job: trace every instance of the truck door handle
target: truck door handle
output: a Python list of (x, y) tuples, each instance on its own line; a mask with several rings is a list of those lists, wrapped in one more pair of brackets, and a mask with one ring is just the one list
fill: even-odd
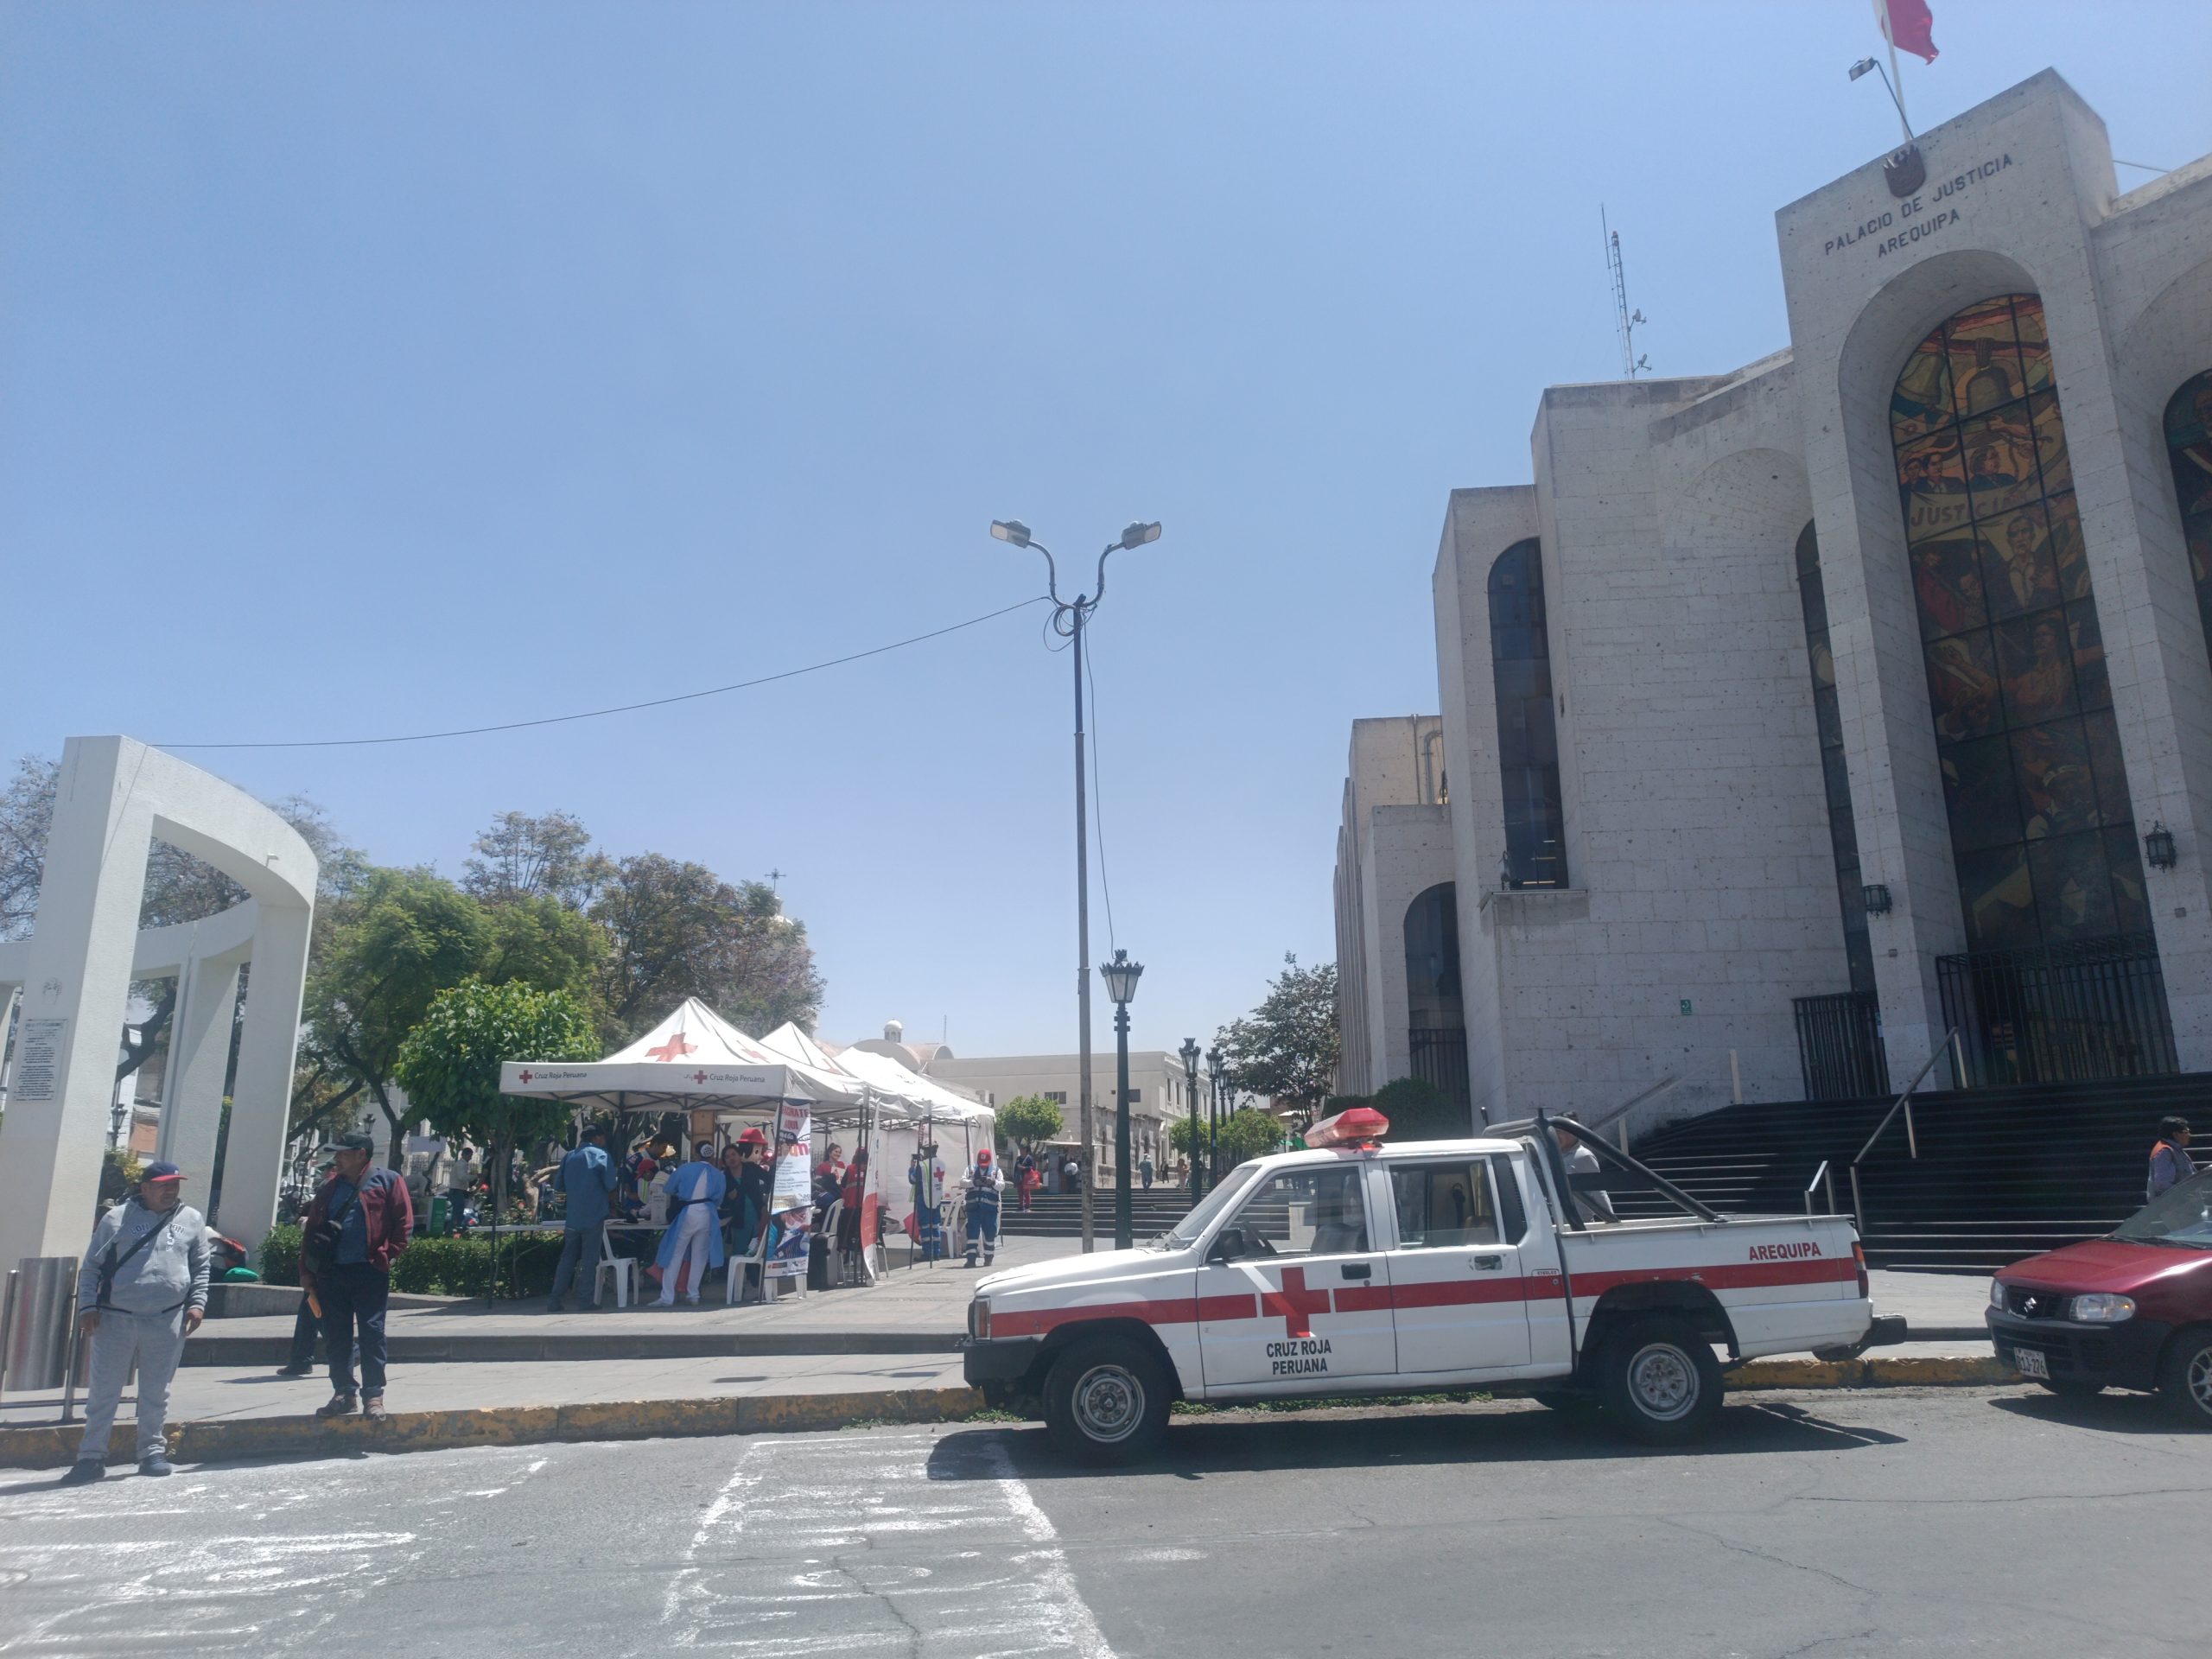
[(1368, 1280), (1371, 1278), (1371, 1265), (1363, 1263), (1341, 1265), (1341, 1277), (1349, 1280)]
[(1487, 1271), (1499, 1269), (1503, 1265), (1503, 1256), (1495, 1255), (1486, 1255), (1471, 1257), (1470, 1266), (1477, 1270)]

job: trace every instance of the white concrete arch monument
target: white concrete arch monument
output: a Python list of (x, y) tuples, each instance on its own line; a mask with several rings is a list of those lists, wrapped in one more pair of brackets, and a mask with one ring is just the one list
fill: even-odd
[[(187, 1173), (188, 1204), (207, 1206), (240, 971), (251, 963), (235, 1077), (220, 1226), (251, 1246), (274, 1223), (319, 863), (305, 841), (275, 812), (222, 779), (129, 738), (71, 738), (64, 748), (34, 931), (29, 939), (0, 945), (0, 1010), (19, 988), (21, 1001), (5, 1120), (0, 1123), (0, 1263), (81, 1251), (93, 1217), (120, 1034), (133, 979), (178, 977), (159, 1149)], [(249, 900), (200, 922), (138, 929), (150, 844), (156, 839), (206, 861), (247, 890)]]

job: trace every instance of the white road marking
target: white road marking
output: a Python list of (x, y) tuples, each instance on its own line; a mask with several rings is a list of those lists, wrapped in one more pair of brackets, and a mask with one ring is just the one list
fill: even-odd
[(1052, 1524), (1015, 1471), (997, 1436), (847, 1434), (825, 1437), (764, 1436), (753, 1443), (706, 1510), (664, 1599), (664, 1622), (671, 1647), (793, 1656), (898, 1652), (956, 1659), (1116, 1659), (1080, 1592)]

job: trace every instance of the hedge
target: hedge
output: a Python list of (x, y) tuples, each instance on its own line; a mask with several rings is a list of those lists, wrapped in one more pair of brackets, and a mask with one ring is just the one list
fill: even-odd
[[(393, 1262), (391, 1290), (416, 1294), (483, 1295), (489, 1289), (493, 1240), (475, 1237), (417, 1237)], [(562, 1247), (562, 1236), (558, 1232), (499, 1240), (500, 1294), (505, 1300), (548, 1296)], [(274, 1229), (263, 1241), (258, 1257), (263, 1283), (297, 1285), (302, 1227), (294, 1224)]]

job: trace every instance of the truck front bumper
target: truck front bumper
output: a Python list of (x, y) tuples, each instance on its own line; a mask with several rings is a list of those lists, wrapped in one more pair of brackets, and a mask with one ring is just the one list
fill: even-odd
[(964, 1342), (962, 1349), (964, 1381), (974, 1386), (1015, 1382), (1027, 1376), (1042, 1347), (1041, 1337), (1021, 1337), (978, 1342), (972, 1339)]

